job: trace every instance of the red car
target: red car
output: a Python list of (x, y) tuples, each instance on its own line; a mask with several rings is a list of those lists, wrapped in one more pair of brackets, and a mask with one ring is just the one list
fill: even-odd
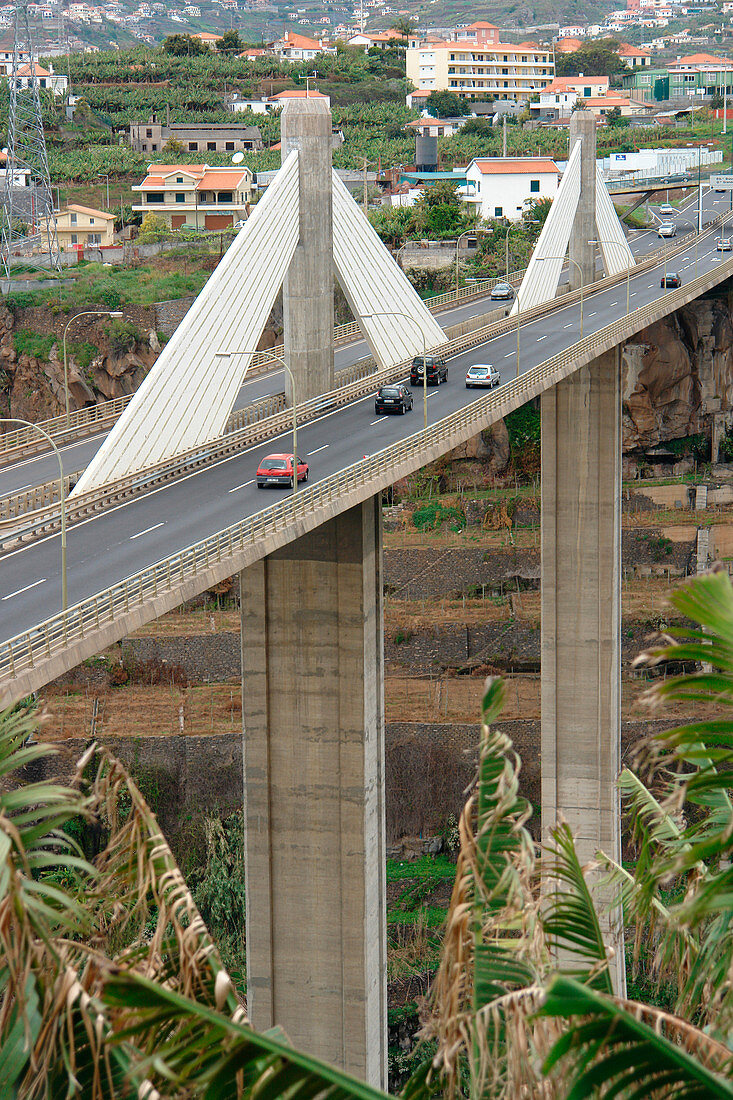
[[(257, 470), (257, 488), (284, 486), (282, 487), (293, 487), (293, 453), (288, 453), (269, 455), (262, 459)], [(308, 464), (299, 458), (297, 466), (297, 479), (299, 483), (308, 481), (309, 471)]]

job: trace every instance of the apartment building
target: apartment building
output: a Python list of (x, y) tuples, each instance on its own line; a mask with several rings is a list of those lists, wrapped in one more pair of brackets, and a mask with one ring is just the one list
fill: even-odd
[(406, 76), (420, 91), (449, 90), (468, 100), (482, 99), (489, 95), (498, 100), (528, 101), (533, 95), (540, 92), (554, 79), (554, 64), (552, 51), (529, 43), (520, 45), (495, 43), (478, 46), (468, 42), (424, 42), (411, 38), (406, 54)]
[(240, 123), (216, 124), (163, 123), (153, 114), (146, 122), (130, 122), (129, 145), (138, 152), (160, 152), (169, 140), (178, 141), (186, 152), (235, 152), (262, 149), (263, 144), (259, 127)]
[(193, 165), (172, 165), (150, 164), (145, 179), (130, 189), (140, 194), (140, 203), (133, 203), (133, 209), (144, 214), (152, 212), (161, 217), (169, 228), (178, 229), (184, 226), (201, 229), (218, 230), (229, 227), (246, 218), (253, 193), (253, 173), (248, 167), (211, 167), (205, 164)]
[(664, 68), (647, 68), (631, 71), (623, 76), (624, 93), (634, 95), (648, 101), (664, 101), (724, 94), (725, 85), (729, 97), (733, 95), (733, 59), (702, 53), (698, 53), (679, 58)]

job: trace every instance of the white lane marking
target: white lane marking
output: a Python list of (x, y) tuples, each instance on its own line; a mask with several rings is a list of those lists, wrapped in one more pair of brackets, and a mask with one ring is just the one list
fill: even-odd
[(630, 297), (636, 296), (637, 294), (637, 292), (635, 290), (634, 292), (630, 292)]
[(1, 597), (3, 601), (13, 598), (45, 582), (45, 578), (42, 578), (20, 589)]
[(511, 358), (515, 356), (515, 352), (510, 352), (503, 357), (506, 359)]
[(328, 448), (331, 445), (327, 444), (307, 453), (306, 457), (309, 457), (318, 453)]
[(387, 416), (383, 416), (371, 422), (370, 423), (371, 426), (375, 425), (384, 421), (388, 419), (388, 417)]
[(568, 329), (568, 328), (572, 327), (572, 321), (571, 323), (564, 325), (564, 329)]
[(254, 483), (254, 479), (249, 480), (251, 481), (246, 482), (234, 487), (227, 492), (232, 493), (237, 491)]
[[(586, 315), (590, 317), (597, 315), (597, 311), (594, 311), (589, 313)], [(610, 303), (613, 305), (618, 305), (618, 303)]]
[(547, 335), (543, 335), (543, 336), (538, 337), (536, 342), (540, 342), (546, 339), (547, 337)]
[(652, 288), (657, 284), (653, 283), (651, 284), (647, 284), (647, 288)]
[(163, 526), (166, 521), (162, 521), (145, 529), (141, 531), (130, 537), (130, 541), (134, 540), (150, 532)]

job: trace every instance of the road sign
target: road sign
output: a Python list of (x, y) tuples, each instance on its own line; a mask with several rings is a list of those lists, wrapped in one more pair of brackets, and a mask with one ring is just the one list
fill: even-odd
[(710, 183), (711, 187), (718, 190), (733, 191), (733, 174), (710, 175)]

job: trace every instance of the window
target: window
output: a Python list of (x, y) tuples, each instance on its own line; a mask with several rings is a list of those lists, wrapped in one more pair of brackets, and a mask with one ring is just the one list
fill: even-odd
[(161, 193), (146, 193), (145, 197), (148, 204), (155, 203), (163, 203), (164, 199), (164, 195)]
[(540, 190), (540, 180), (530, 180), (530, 193), (538, 193)]
[(157, 145), (156, 143), (152, 143), (151, 146), (151, 150), (153, 151), (157, 151)]
[(495, 207), (494, 214), (495, 217), (499, 218), (503, 216), (503, 208), (501, 207)]
[(146, 143), (142, 143), (142, 151), (147, 151), (147, 145)]
[(152, 138), (153, 134), (152, 129), (148, 128), (147, 130), (146, 128), (146, 137), (148, 138)]
[(221, 203), (229, 203), (233, 202), (233, 196), (232, 192), (219, 192), (218, 197), (218, 201)]
[(583, 94), (586, 98), (591, 96), (591, 88), (589, 87), (584, 87), (584, 89)]
[(216, 151), (216, 142), (214, 141), (211, 141), (207, 142), (207, 151)]
[(183, 176), (179, 176), (177, 177), (176, 178), (176, 183), (179, 184), (183, 184), (184, 180)]
[(90, 225), (94, 225), (95, 224), (95, 220), (94, 217), (90, 217)]
[(71, 244), (75, 246), (78, 242), (78, 238), (77, 234), (71, 234)]
[(87, 244), (92, 245), (101, 245), (101, 234), (97, 233), (89, 233), (87, 239)]
[(78, 216), (76, 213), (72, 212), (70, 216), (70, 224), (74, 226), (78, 225)]
[(233, 151), (235, 147), (235, 145), (234, 141), (226, 141), (225, 144), (225, 150), (228, 151)]
[(198, 142), (196, 141), (192, 141), (188, 143), (188, 147), (189, 151), (198, 151)]
[(175, 195), (175, 199), (176, 203), (181, 203), (185, 202), (185, 194), (183, 193), (176, 193)]

